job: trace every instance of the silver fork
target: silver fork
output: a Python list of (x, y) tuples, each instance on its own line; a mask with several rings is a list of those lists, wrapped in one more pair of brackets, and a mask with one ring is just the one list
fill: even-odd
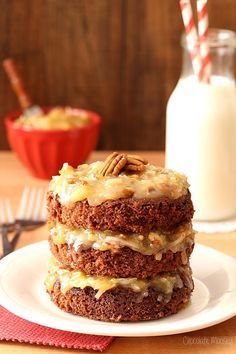
[(16, 214), (15, 225), (19, 226), (25, 230), (30, 230), (38, 227), (42, 225), (46, 222), (46, 204), (45, 191), (42, 189), (25, 187), (22, 193), (20, 204)]
[(17, 238), (14, 237), (11, 242), (8, 239), (8, 232), (12, 230), (14, 230), (15, 224), (15, 222), (11, 206), (9, 199), (5, 198), (7, 199), (0, 200), (0, 229), (2, 236), (3, 257), (9, 253), (10, 253), (13, 246), (13, 250), (17, 241)]
[[(41, 189), (40, 189), (25, 187), (22, 194), (20, 204), (16, 215), (16, 219), (14, 219), (10, 203), (8, 199), (3, 200), (0, 204), (0, 223), (2, 236), (3, 246), (3, 257), (13, 251), (15, 247), (20, 235), (23, 230), (25, 231), (34, 229), (39, 227), (46, 222), (46, 211), (45, 192)], [(15, 234), (12, 240), (10, 242), (7, 236), (10, 231), (16, 230)]]

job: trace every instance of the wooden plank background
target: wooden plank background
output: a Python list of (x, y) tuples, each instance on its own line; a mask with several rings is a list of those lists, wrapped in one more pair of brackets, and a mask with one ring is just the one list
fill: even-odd
[[(163, 149), (165, 137), (165, 114), (166, 102), (178, 79), (181, 65), (181, 50), (179, 44), (180, 35), (183, 28), (177, 0), (4, 0), (0, 0), (0, 59), (10, 56), (15, 58), (35, 101), (42, 105), (69, 105), (89, 108), (100, 113), (103, 118), (103, 128), (99, 146), (100, 149)], [(211, 27), (221, 27), (236, 30), (236, 0), (209, 0), (209, 10)], [(9, 86), (5, 73), (0, 68), (0, 149), (8, 148), (3, 125), (3, 117), (7, 112), (18, 109), (18, 103)]]

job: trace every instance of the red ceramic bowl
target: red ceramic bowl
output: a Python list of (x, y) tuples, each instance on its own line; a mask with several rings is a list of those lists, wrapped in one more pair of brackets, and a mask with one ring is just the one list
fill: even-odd
[[(46, 179), (51, 179), (52, 175), (57, 175), (64, 162), (67, 162), (74, 167), (82, 163), (84, 163), (90, 153), (96, 146), (100, 130), (101, 120), (100, 116), (93, 112), (85, 110), (80, 110), (87, 113), (91, 120), (90, 124), (80, 128), (64, 130), (45, 130), (27, 129), (13, 123), (20, 116), (22, 112), (14, 112), (5, 117), (5, 123), (9, 142), (11, 147), (16, 153), (19, 158), (35, 177)], [(43, 111), (47, 112), (54, 107), (45, 107)]]

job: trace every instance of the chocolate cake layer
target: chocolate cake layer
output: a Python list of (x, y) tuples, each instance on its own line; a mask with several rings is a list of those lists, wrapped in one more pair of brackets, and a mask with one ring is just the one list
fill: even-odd
[(187, 264), (193, 249), (193, 244), (184, 251), (186, 252), (179, 252), (173, 253), (172, 251), (168, 251), (162, 255), (161, 261), (156, 260), (154, 255), (144, 255), (127, 247), (122, 248), (116, 252), (112, 252), (108, 250), (104, 251), (97, 250), (92, 248), (86, 249), (81, 248), (75, 251), (72, 245), (65, 244), (57, 245), (49, 237), (50, 248), (52, 253), (63, 266), (72, 268), (84, 272), (85, 274), (101, 276), (124, 277), (135, 277), (143, 279), (156, 276), (158, 273), (168, 271), (173, 271), (180, 266)]
[(95, 297), (96, 292), (92, 287), (87, 287), (83, 289), (77, 288), (73, 288), (64, 294), (61, 292), (60, 283), (57, 282), (49, 293), (52, 301), (61, 309), (67, 312), (97, 320), (116, 322), (127, 321), (154, 320), (173, 314), (177, 312), (186, 305), (190, 298), (192, 289), (185, 285), (184, 287), (174, 289), (172, 293), (167, 295), (161, 293), (153, 288), (149, 288), (147, 296), (141, 296), (139, 292), (134, 292), (132, 289), (120, 287), (113, 288), (107, 291), (98, 299)]
[(171, 230), (180, 225), (191, 221), (194, 211), (192, 202), (190, 192), (177, 199), (170, 199), (167, 197), (162, 197), (150, 199), (142, 199), (124, 198), (116, 200), (109, 200), (97, 206), (92, 206), (85, 200), (66, 205), (60, 203), (59, 197), (50, 192), (47, 197), (48, 203), (49, 220), (56, 220), (70, 227), (87, 228), (94, 230), (106, 230), (117, 231), (125, 233), (135, 233), (146, 234), (153, 230), (158, 229), (164, 231)]

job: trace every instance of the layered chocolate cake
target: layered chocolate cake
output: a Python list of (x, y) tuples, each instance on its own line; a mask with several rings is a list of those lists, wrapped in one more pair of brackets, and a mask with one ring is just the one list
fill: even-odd
[(188, 303), (193, 289), (193, 284), (189, 259), (194, 246), (194, 232), (192, 228), (193, 207), (186, 177), (174, 171), (154, 166), (139, 156), (113, 153), (105, 160), (79, 166), (75, 169), (65, 163), (59, 176), (54, 177), (50, 183), (48, 195), (49, 227), (49, 242), (52, 254), (49, 264), (48, 275), (45, 282), (49, 294), (53, 302), (61, 309), (71, 313), (102, 321), (133, 321), (157, 319), (175, 313)]

